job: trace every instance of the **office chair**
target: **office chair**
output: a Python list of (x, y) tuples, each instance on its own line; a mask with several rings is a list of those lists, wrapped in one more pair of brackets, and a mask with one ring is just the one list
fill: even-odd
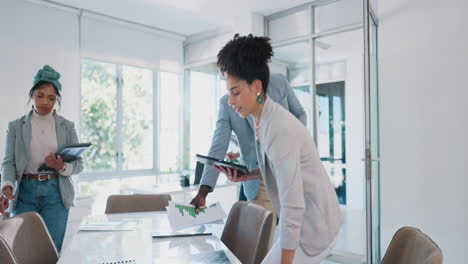
[(443, 264), (443, 255), (441, 250), (434, 241), (418, 229), (411, 227), (401, 227), (395, 234), (385, 254), (381, 264)]
[(276, 219), (273, 219), (273, 213), (270, 211), (258, 205), (242, 201), (239, 201), (233, 205), (228, 217), (220, 240), (225, 244), (242, 263), (247, 264), (256, 264), (262, 261), (270, 249), (272, 238), (272, 231)]
[(9, 264), (17, 264), (18, 262), (15, 257), (13, 251), (12, 251), (3, 237), (0, 237), (0, 263)]
[(159, 211), (165, 211), (169, 201), (171, 201), (171, 196), (166, 194), (134, 194), (132, 195), (112, 195), (108, 197), (105, 213), (108, 214), (123, 213), (136, 212)]
[(34, 212), (27, 212), (15, 216), (5, 221), (0, 223), (0, 237), (2, 237), (11, 250), (18, 263), (25, 264), (32, 264), (39, 263), (43, 264), (56, 263), (58, 260), (58, 253), (50, 235), (44, 222), (40, 215)]

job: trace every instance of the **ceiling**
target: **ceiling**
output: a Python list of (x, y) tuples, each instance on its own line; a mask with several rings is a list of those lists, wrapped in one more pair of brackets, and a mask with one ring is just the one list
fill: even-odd
[(246, 18), (246, 14), (255, 13), (266, 16), (289, 8), (298, 6), (312, 1), (310, 0), (204, 0), (43, 0), (48, 2), (57, 3), (94, 12), (142, 24), (154, 27), (187, 36), (208, 31), (232, 27), (235, 21)]

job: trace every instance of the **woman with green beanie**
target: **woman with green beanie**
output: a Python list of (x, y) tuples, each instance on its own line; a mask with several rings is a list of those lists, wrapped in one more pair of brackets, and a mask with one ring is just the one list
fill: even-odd
[[(61, 95), (62, 87), (59, 81), (60, 74), (50, 66), (46, 65), (38, 71), (33, 81), (33, 86), (29, 92), (29, 97), (33, 102), (32, 110), (27, 114), (9, 123), (7, 133), (5, 154), (2, 164), (1, 188), (4, 201), (10, 199), (14, 215), (30, 211), (37, 212), (43, 218), (56, 247), (60, 252), (64, 236), (70, 207), (74, 205), (74, 189), (73, 182), (70, 176), (81, 172), (83, 168), (83, 163), (81, 159), (69, 163), (63, 161), (61, 157), (53, 155), (60, 146), (79, 143), (78, 137), (73, 123), (56, 113), (55, 108), (56, 104), (61, 104)], [(38, 172), (38, 169), (44, 162), (51, 170)], [(5, 203), (3, 207), (9, 207)]]

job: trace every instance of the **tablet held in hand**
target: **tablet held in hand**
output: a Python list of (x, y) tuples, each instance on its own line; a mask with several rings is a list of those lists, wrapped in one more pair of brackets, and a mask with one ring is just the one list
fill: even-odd
[(218, 166), (232, 169), (237, 171), (241, 173), (242, 174), (249, 174), (249, 171), (247, 167), (242, 165), (231, 162), (229, 162), (218, 159), (211, 157), (198, 154), (196, 154), (196, 156), (197, 160), (205, 164), (212, 166)]
[[(82, 153), (89, 147), (93, 144), (90, 143), (79, 143), (81, 144), (77, 144), (61, 146), (54, 154), (57, 157), (59, 154), (60, 156), (64, 162), (69, 162), (74, 161), (79, 158), (80, 158)], [(45, 171), (54, 171), (54, 169), (52, 169), (46, 166), (46, 164), (42, 164), (38, 169), (38, 172)]]

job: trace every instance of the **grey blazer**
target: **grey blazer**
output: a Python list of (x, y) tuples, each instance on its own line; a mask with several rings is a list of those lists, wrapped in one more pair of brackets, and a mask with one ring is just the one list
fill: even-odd
[[(253, 131), (255, 126), (250, 119), (240, 117), (228, 103), (229, 95), (227, 94), (220, 99), (219, 106), (218, 118), (208, 155), (220, 159), (224, 159), (228, 148), (232, 132), (233, 130), (238, 138), (241, 156), (240, 163), (251, 169), (258, 168), (258, 164), (255, 149), (255, 136)], [(272, 74), (270, 77), (270, 83), (267, 90), (268, 96), (292, 113), (302, 124), (306, 125), (306, 113), (283, 75), (279, 74)], [(211, 186), (214, 190), (219, 174), (219, 172), (211, 166), (205, 166), (200, 184)], [(243, 182), (245, 194), (249, 200), (253, 199), (257, 196), (259, 180), (253, 180), (251, 181)]]
[[(31, 137), (31, 127), (30, 118), (32, 110), (28, 114), (9, 123), (7, 133), (5, 153), (2, 165), (2, 185), (7, 181), (15, 183), (14, 194), (17, 200), (23, 174), (29, 161), (29, 152)], [(59, 147), (65, 145), (79, 143), (77, 134), (74, 125), (74, 123), (54, 113), (56, 127), (57, 143)], [(63, 203), (67, 209), (74, 205), (74, 200), (75, 192), (72, 177), (61, 175), (59, 177), (59, 187)], [(83, 169), (83, 162), (81, 158), (71, 163), (73, 166), (73, 174), (79, 174)], [(13, 203), (13, 210), (17, 204)]]
[(339, 231), (343, 221), (337, 197), (326, 171), (322, 164), (311, 135), (307, 130), (295, 117), (269, 97), (265, 102), (260, 121), (259, 139), (260, 143), (257, 148), (258, 161), (262, 161), (260, 168), (269, 196), (280, 217), (279, 223), (281, 248), (288, 249), (295, 249), (300, 246), (308, 255), (314, 256), (320, 254), (332, 243)]

